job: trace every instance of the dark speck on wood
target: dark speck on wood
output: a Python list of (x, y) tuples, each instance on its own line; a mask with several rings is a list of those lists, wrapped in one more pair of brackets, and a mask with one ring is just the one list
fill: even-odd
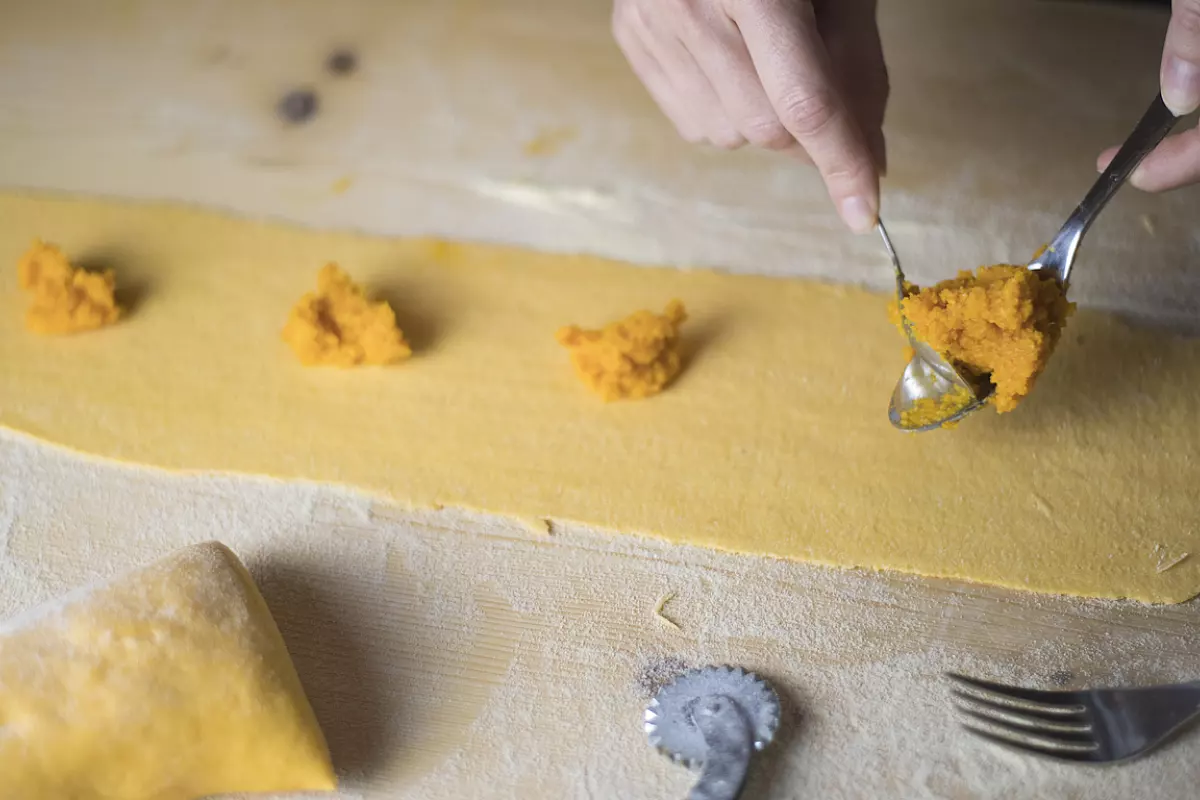
[(330, 55), (326, 62), (326, 67), (331, 74), (338, 76), (347, 76), (356, 71), (358, 64), (358, 59), (355, 53), (349, 50), (342, 49), (334, 52)]
[(310, 89), (296, 89), (285, 94), (279, 102), (277, 109), (279, 115), (286, 121), (293, 124), (308, 122), (318, 111), (318, 99), (316, 93)]
[(1051, 673), (1049, 677), (1051, 683), (1059, 686), (1063, 686), (1072, 682), (1074, 677), (1071, 672), (1064, 670), (1056, 670)]

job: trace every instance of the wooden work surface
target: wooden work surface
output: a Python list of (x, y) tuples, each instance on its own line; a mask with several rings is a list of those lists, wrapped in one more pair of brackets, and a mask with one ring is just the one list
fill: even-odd
[[(571, 528), (538, 535), (510, 521), (456, 513), (403, 511), (336, 489), (239, 477), (182, 476), (102, 463), (0, 431), (0, 617), (190, 542), (219, 537), (250, 563), (283, 629), (332, 747), (348, 798), (683, 798), (690, 778), (645, 745), (639, 712), (655, 686), (682, 666), (726, 662), (762, 671), (786, 699), (783, 734), (756, 768), (750, 797), (1181, 798), (1194, 796), (1195, 737), (1144, 761), (1110, 771), (1073, 769), (1015, 756), (967, 740), (953, 725), (940, 675), (946, 668), (1048, 685), (1194, 679), (1200, 654), (1200, 616), (1194, 603), (1167, 608), (1033, 596), (1017, 592), (731, 556)], [(743, 271), (806, 275), (885, 286), (891, 278), (873, 240), (843, 234), (811, 172), (766, 153), (719, 154), (681, 145), (641, 91), (609, 41), (604, 0), (413, 2), (54, 0), (6, 8), (0, 34), (0, 186), (191, 202), (314, 225), (519, 242), (547, 249), (592, 251), (649, 264), (710, 264)], [(882, 20), (894, 87), (885, 214), (917, 281), (935, 279), (963, 266), (1023, 258), (1052, 233), (1091, 181), (1095, 153), (1123, 137), (1152, 95), (1165, 16), (1148, 10), (1078, 4), (901, 0), (883, 3)], [(1094, 232), (1072, 290), (1082, 302), (1188, 327), (1200, 309), (1195, 189), (1160, 197), (1123, 193)], [(284, 124), (275, 111), (283, 94), (307, 86), (318, 94), (317, 114), (306, 124)], [(326, 72), (325, 59), (342, 46), (358, 54), (358, 70), (341, 77)]]

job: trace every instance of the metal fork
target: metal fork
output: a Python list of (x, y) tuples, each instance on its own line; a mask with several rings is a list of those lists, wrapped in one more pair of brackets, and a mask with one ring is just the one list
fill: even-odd
[(1047, 691), (1012, 687), (951, 673), (946, 676), (954, 682), (953, 696), (957, 710), (966, 717), (963, 724), (968, 731), (991, 742), (1046, 757), (1074, 762), (1107, 763), (1125, 761), (1144, 754), (1181, 730), (1186, 723), (1200, 716), (1200, 681), (1155, 687), (1096, 689), (1073, 691)]

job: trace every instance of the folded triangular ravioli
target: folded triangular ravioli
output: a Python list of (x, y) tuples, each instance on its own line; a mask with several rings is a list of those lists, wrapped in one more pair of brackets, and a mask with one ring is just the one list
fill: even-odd
[(336, 786), (327, 746), (270, 612), (245, 567), (227, 547), (216, 542), (195, 545), (102, 586), (82, 589), (0, 626), (0, 785), (3, 796), (28, 800), (185, 800), (221, 793), (332, 790)]

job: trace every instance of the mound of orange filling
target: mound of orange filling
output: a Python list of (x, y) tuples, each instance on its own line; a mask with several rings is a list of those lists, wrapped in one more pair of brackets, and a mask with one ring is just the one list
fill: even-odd
[(115, 279), (112, 271), (92, 272), (72, 266), (59, 248), (38, 239), (18, 262), (18, 281), (20, 288), (30, 294), (31, 300), (25, 319), (26, 328), (35, 334), (60, 335), (96, 329), (115, 323), (122, 315), (115, 299)]
[(557, 332), (557, 342), (568, 348), (576, 373), (587, 386), (606, 401), (645, 398), (661, 392), (679, 373), (682, 363), (679, 348), (681, 324), (687, 319), (683, 303), (674, 299), (661, 315), (645, 310), (638, 311), (623, 319), (609, 324), (598, 330), (586, 330), (573, 325), (564, 327)]
[(997, 413), (1011, 411), (1029, 394), (1057, 344), (1066, 320), (1074, 310), (1056, 281), (1020, 266), (997, 265), (980, 268), (975, 274), (964, 270), (957, 277), (911, 294), (904, 300), (903, 309), (916, 335), (971, 378), (987, 378), (995, 387), (993, 400)]
[(305, 294), (293, 308), (282, 332), (283, 337), (303, 365), (350, 367), (360, 365), (388, 365), (407, 359), (412, 351), (397, 324), (394, 312), (386, 301), (371, 301), (362, 290), (337, 264), (331, 263), (320, 269), (317, 292)]

